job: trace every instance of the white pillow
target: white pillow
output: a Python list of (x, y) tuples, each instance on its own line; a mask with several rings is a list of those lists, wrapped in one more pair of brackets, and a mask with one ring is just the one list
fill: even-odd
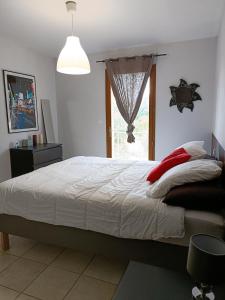
[(150, 185), (149, 189), (146, 194), (150, 197), (157, 198), (164, 197), (173, 187), (184, 184), (193, 182), (209, 180), (221, 176), (222, 169), (217, 161), (205, 159), (200, 160), (195, 160), (184, 163), (174, 167), (163, 174), (159, 180)]
[(203, 148), (204, 144), (204, 141), (192, 141), (187, 143), (186, 143), (180, 146), (179, 148), (183, 148), (191, 155), (191, 159), (189, 160), (192, 160), (204, 158), (207, 153), (207, 151)]

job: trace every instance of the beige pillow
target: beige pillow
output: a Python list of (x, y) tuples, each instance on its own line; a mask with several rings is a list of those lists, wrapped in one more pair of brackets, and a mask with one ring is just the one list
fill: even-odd
[(205, 157), (207, 153), (207, 152), (204, 148), (204, 141), (193, 141), (186, 143), (180, 146), (179, 148), (183, 148), (191, 155), (191, 159), (190, 160), (200, 159)]
[(189, 161), (185, 163), (179, 165), (169, 170), (164, 174), (162, 175), (160, 179), (149, 186), (149, 189), (146, 194), (150, 197), (156, 198), (160, 198), (165, 196), (173, 187), (181, 185), (188, 183), (209, 180), (221, 176), (222, 169), (219, 162), (218, 163), (216, 160), (200, 159), (197, 160)]

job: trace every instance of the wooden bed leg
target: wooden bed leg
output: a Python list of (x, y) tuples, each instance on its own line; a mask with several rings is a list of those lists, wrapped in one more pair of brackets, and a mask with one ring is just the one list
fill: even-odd
[(0, 235), (1, 244), (1, 248), (4, 252), (5, 251), (9, 250), (9, 237), (8, 233), (5, 233), (1, 232)]

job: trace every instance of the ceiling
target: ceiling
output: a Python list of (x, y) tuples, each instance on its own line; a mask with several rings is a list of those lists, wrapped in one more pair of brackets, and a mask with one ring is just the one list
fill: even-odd
[[(196, 39), (215, 36), (218, 34), (220, 23), (222, 17), (225, 0), (77, 0), (78, 7), (75, 17), (75, 32), (80, 38), (83, 46), (87, 53), (100, 52), (120, 48), (141, 45), (164, 43)], [(65, 42), (66, 36), (70, 34), (70, 30), (71, 22), (63, 0), (0, 0), (0, 35), (8, 37), (18, 41), (27, 47), (33, 48), (52, 57), (56, 57)]]

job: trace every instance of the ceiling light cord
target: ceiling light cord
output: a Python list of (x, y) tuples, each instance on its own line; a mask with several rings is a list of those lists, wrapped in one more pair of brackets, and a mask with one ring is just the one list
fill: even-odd
[(70, 14), (72, 15), (72, 36), (74, 36), (74, 13)]
[(72, 24), (71, 22), (72, 27), (71, 25), (72, 29), (72, 36), (74, 36), (74, 28), (75, 18), (76, 6), (76, 2), (73, 0), (69, 0), (65, 2), (67, 3), (66, 4), (67, 12), (71, 14), (71, 18)]

